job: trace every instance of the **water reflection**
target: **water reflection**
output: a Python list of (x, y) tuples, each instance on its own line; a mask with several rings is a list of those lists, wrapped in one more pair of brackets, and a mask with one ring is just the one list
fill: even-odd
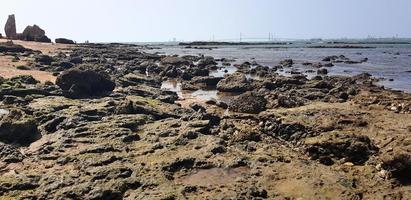
[(182, 90), (181, 83), (175, 80), (167, 80), (162, 83), (161, 89), (165, 90), (170, 91), (176, 92), (177, 94), (181, 100), (193, 99), (201, 101), (215, 100), (220, 101), (227, 103), (236, 96), (240, 94), (236, 93), (219, 92), (216, 90), (202, 90), (202, 89), (194, 91)]
[(237, 70), (237, 68), (233, 66), (227, 66), (223, 67), (219, 68), (221, 69), (210, 71), (210, 76), (215, 77), (224, 77), (224, 75), (229, 74), (235, 73)]
[(0, 115), (5, 115), (9, 113), (9, 111), (5, 109), (0, 109)]

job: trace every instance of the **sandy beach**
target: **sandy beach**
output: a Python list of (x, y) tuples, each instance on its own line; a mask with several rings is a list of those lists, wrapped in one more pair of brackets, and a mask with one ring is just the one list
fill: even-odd
[[(0, 76), (6, 78), (10, 78), (14, 76), (21, 75), (31, 75), (36, 79), (42, 82), (50, 81), (54, 83), (57, 78), (51, 74), (53, 73), (43, 71), (35, 70), (36, 69), (22, 70), (16, 68), (19, 66), (29, 66), (32, 60), (31, 58), (24, 58), (17, 61), (13, 61), (14, 56), (0, 56)], [(24, 46), (26, 48), (41, 52), (47, 55), (52, 55), (64, 49), (70, 48), (69, 45), (62, 44), (40, 43), (36, 42), (24, 41), (15, 40), (14, 43)], [(0, 42), (6, 42), (6, 39), (0, 39)]]

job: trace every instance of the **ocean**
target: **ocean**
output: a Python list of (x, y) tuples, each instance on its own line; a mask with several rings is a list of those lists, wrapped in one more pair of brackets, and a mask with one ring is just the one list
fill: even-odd
[[(279, 64), (279, 62), (285, 59), (293, 59), (295, 63), (292, 68), (286, 68), (280, 73), (286, 75), (290, 75), (290, 70), (299, 71), (310, 77), (316, 75), (312, 70), (317, 71), (316, 67), (302, 65), (307, 62), (314, 63), (321, 62), (326, 56), (343, 55), (353, 61), (358, 61), (367, 58), (367, 62), (355, 64), (335, 63), (333, 67), (327, 67), (330, 75), (352, 76), (362, 73), (369, 73), (375, 77), (381, 78), (379, 84), (391, 89), (407, 92), (411, 92), (411, 44), (366, 44), (360, 45), (373, 48), (307, 48), (305, 45), (259, 45), (207, 46), (203, 46), (199, 49), (176, 45), (151, 45), (154, 49), (148, 50), (149, 52), (170, 55), (198, 55), (211, 56), (215, 58), (224, 58), (236, 60), (233, 64), (240, 64), (246, 61), (255, 61), (259, 64), (271, 67)], [(211, 73), (211, 75), (221, 76), (224, 69)], [(235, 68), (231, 66), (228, 69), (229, 73), (235, 72)]]

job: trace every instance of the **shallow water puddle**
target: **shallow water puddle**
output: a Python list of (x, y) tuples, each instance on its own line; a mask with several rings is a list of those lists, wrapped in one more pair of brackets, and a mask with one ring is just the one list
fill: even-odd
[(245, 177), (250, 172), (250, 168), (246, 167), (241, 167), (237, 168), (231, 168), (227, 169), (221, 168), (201, 169), (192, 174), (175, 179), (177, 183), (188, 185), (206, 186), (211, 185), (224, 185), (232, 183), (236, 181), (236, 179)]
[(232, 74), (236, 72), (238, 69), (236, 67), (232, 66), (225, 66), (217, 70), (210, 71), (210, 74), (209, 75), (213, 77), (224, 77), (224, 75), (228, 74)]
[(3, 115), (5, 115), (9, 113), (9, 111), (5, 109), (0, 109), (0, 116)]
[(188, 91), (182, 90), (181, 85), (181, 83), (180, 83), (175, 80), (167, 80), (162, 83), (161, 89), (176, 92), (180, 99), (182, 100), (186, 100), (193, 99), (201, 101), (206, 101), (214, 99), (220, 101), (222, 101), (227, 103), (235, 96), (239, 94), (234, 93), (219, 92), (216, 90), (204, 90)]

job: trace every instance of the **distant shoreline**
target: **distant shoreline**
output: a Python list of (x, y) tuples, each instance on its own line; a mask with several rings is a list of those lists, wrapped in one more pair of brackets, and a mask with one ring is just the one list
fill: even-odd
[(177, 45), (182, 46), (210, 46), (208, 45), (220, 46), (233, 45), (231, 46), (246, 45), (287, 45), (294, 44), (291, 42), (214, 42), (200, 41), (196, 41), (194, 42), (181, 42)]

